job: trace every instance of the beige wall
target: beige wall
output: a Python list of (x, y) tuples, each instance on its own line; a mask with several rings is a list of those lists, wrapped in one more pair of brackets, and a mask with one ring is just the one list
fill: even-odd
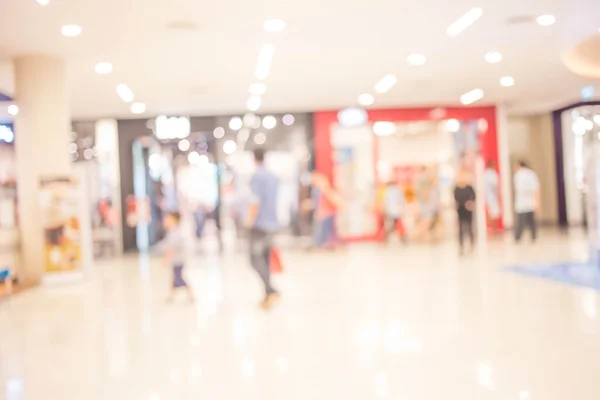
[(540, 218), (541, 222), (554, 224), (558, 223), (557, 187), (554, 140), (553, 136), (552, 115), (548, 113), (539, 115), (510, 117), (508, 122), (509, 152), (512, 164), (518, 160), (525, 160), (538, 175), (540, 181), (542, 194), (542, 208)]

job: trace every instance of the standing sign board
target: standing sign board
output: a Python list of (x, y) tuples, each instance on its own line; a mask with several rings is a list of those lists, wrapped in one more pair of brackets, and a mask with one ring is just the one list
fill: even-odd
[(83, 268), (82, 238), (79, 182), (70, 177), (41, 178), (39, 196), (41, 216), (44, 232), (45, 270), (46, 276), (54, 276), (66, 274), (71, 275), (81, 275)]

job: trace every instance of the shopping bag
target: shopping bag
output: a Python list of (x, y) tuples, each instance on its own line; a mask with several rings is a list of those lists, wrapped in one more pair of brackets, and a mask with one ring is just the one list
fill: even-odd
[(277, 247), (273, 247), (271, 251), (270, 258), (269, 266), (270, 268), (270, 272), (274, 274), (278, 274), (283, 273), (283, 266), (281, 258), (281, 254), (279, 248)]

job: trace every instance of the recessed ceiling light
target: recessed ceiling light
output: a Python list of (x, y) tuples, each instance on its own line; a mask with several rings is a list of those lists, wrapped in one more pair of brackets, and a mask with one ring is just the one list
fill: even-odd
[(135, 114), (142, 114), (146, 112), (146, 105), (145, 103), (137, 102), (135, 103), (133, 103), (130, 108), (132, 113)]
[(556, 21), (555, 15), (551, 15), (547, 14), (549, 15), (542, 15), (537, 17), (536, 19), (537, 23), (541, 26), (549, 26), (553, 25)]
[(373, 126), (373, 131), (376, 135), (381, 136), (387, 136), (392, 135), (397, 132), (396, 131), (396, 125), (392, 122), (382, 121), (378, 121), (380, 122), (375, 122)]
[(264, 30), (267, 32), (282, 32), (286, 27), (286, 22), (280, 19), (270, 19), (264, 22)]
[(484, 93), (482, 89), (477, 88), (470, 91), (462, 95), (460, 99), (461, 103), (465, 105), (468, 105), (480, 100), (484, 97)]
[(505, 76), (500, 79), (500, 85), (504, 87), (510, 87), (514, 86), (515, 82), (514, 78), (510, 76)]
[(50, 2), (50, 0), (37, 0), (37, 3), (43, 6), (45, 6), (49, 4)]
[(426, 63), (426, 58), (424, 55), (417, 53), (413, 53), (415, 54), (410, 54), (407, 58), (408, 63), (411, 65), (416, 66), (420, 66)]
[(484, 11), (480, 8), (473, 8), (468, 11), (456, 21), (446, 29), (449, 36), (456, 36), (465, 30), (481, 17)]
[(363, 93), (358, 97), (358, 101), (360, 105), (365, 106), (369, 106), (373, 104), (374, 102), (374, 97), (371, 95), (367, 93)]
[(496, 51), (491, 51), (486, 53), (484, 57), (487, 62), (493, 64), (498, 63), (502, 61), (503, 57), (501, 53)]
[(266, 93), (267, 89), (266, 85), (264, 83), (256, 82), (258, 83), (253, 83), (249, 88), (249, 93), (253, 95), (262, 95)]
[(248, 110), (253, 112), (257, 111), (260, 107), (262, 102), (261, 97), (257, 95), (252, 95), (248, 100), (246, 105)]
[(391, 74), (387, 74), (376, 84), (375, 89), (376, 92), (382, 94), (388, 92), (397, 82), (397, 78), (395, 75)]
[(75, 37), (79, 36), (82, 32), (82, 30), (81, 26), (75, 25), (65, 25), (61, 27), (61, 32), (64, 36), (69, 37)]
[(268, 76), (270, 72), (271, 65), (275, 49), (274, 45), (270, 44), (264, 44), (261, 48), (258, 59), (255, 71), (255, 75), (258, 80), (265, 80)]
[(19, 113), (19, 109), (17, 105), (12, 104), (8, 106), (7, 110), (10, 115), (15, 116)]
[(229, 124), (229, 128), (235, 131), (236, 131), (242, 128), (243, 124), (243, 122), (241, 118), (239, 117), (234, 117), (230, 119)]
[(100, 62), (95, 65), (94, 69), (96, 73), (101, 74), (109, 74), (111, 73), (113, 69), (113, 65), (111, 63), (107, 62)]
[(134, 95), (131, 89), (125, 84), (122, 83), (117, 85), (116, 90), (116, 91), (118, 95), (123, 101), (128, 103), (134, 100)]
[(272, 129), (276, 126), (277, 122), (276, 118), (274, 116), (268, 115), (263, 118), (262, 124), (265, 129)]

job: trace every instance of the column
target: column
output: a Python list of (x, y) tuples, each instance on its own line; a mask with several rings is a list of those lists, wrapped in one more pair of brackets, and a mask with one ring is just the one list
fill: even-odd
[(511, 164), (509, 144), (508, 119), (505, 105), (499, 104), (496, 108), (497, 138), (498, 154), (497, 162), (499, 171), (503, 227), (508, 228), (513, 227), (512, 186)]
[(18, 57), (15, 61), (15, 97), (20, 110), (15, 120), (15, 139), (18, 202), (19, 212), (19, 227), (21, 243), (22, 264), (17, 276), (24, 282), (33, 284), (41, 282), (44, 270), (44, 228), (40, 216), (39, 198), (38, 194), (40, 178), (51, 176), (62, 176), (71, 174), (72, 162), (67, 149), (71, 133), (68, 97), (66, 83), (66, 68), (64, 60), (51, 56), (38, 55)]

